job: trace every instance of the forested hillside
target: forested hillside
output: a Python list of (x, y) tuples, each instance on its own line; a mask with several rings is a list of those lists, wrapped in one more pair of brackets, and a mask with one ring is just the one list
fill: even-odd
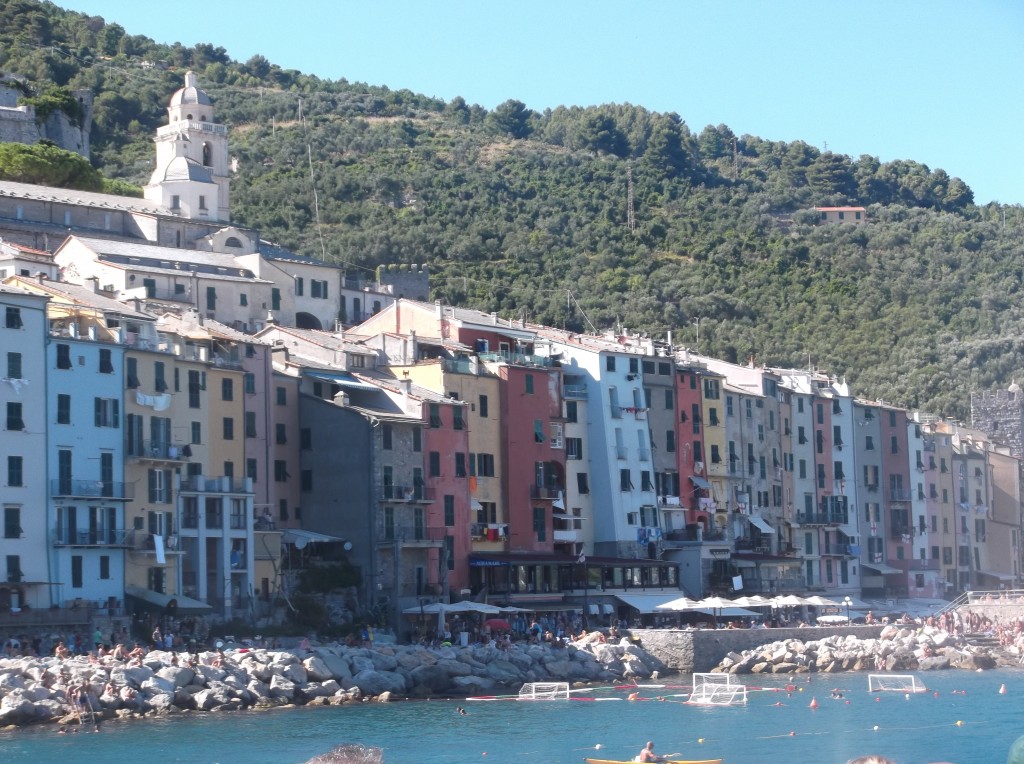
[[(540, 113), (513, 99), (490, 111), (474, 105), (283, 70), (258, 56), (241, 64), (213, 43), (187, 48), (129, 35), (118, 25), (28, 0), (0, 0), (0, 69), (26, 75), (41, 94), (53, 86), (90, 87), (96, 92), (92, 161), (107, 176), (142, 185), (152, 170), (152, 131), (166, 119), (166, 101), (191, 68), (214, 99), (218, 120), (229, 125), (238, 172), (232, 186), (234, 221), (259, 228), (264, 239), (367, 269), (382, 263), (428, 263), (435, 296), (445, 301), (580, 329), (617, 324), (695, 345), (698, 316), (701, 351), (732, 360), (807, 367), (808, 362), (848, 379), (858, 394), (948, 415), (967, 416), (969, 390), (1004, 386), (1024, 376), (1021, 207), (977, 206), (965, 181), (911, 160), (882, 163), (869, 155), (854, 159), (799, 142), (773, 142), (718, 126), (690, 129), (683, 115), (654, 113), (637, 106), (566, 107)], [(812, 206), (849, 203), (868, 207), (869, 226), (818, 225)]]

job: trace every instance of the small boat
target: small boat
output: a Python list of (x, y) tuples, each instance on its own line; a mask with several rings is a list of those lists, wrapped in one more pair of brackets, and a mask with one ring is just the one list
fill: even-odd
[[(670, 758), (663, 760), (665, 764), (721, 764), (725, 760), (721, 758), (695, 760)], [(583, 760), (588, 764), (633, 764), (636, 759), (624, 760), (614, 760), (588, 757)]]

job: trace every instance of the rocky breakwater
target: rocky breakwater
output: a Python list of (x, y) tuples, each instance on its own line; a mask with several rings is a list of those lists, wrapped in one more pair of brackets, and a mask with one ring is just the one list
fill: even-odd
[(446, 697), (515, 693), (524, 682), (562, 681), (577, 684), (600, 683), (649, 678), (655, 670), (665, 672), (665, 666), (633, 643), (607, 644), (594, 637), (562, 647), (520, 644), (503, 650), (488, 646), (434, 648), (392, 645), (361, 649), (328, 644), (305, 651), (231, 650), (221, 653), (201, 653), (194, 662), (189, 655), (155, 651), (128, 663), (96, 658), (17, 658), (0, 660), (0, 726), (6, 727), (49, 722), (91, 724), (98, 720), (187, 712), (210, 712), (309, 704), (334, 705), (371, 700), (385, 701), (403, 698)]
[(730, 652), (713, 671), (736, 674), (778, 674), (814, 672), (873, 671), (905, 672), (957, 668), (974, 670), (994, 668), (998, 665), (1016, 665), (1016, 661), (996, 650), (971, 646), (939, 629), (892, 625), (884, 628), (878, 638), (861, 639), (854, 636), (831, 636), (816, 640), (803, 641), (794, 639), (769, 643), (741, 653)]

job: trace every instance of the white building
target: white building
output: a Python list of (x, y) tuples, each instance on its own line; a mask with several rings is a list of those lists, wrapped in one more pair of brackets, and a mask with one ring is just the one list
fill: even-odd
[(48, 416), (46, 393), (46, 298), (28, 293), (18, 288), (0, 284), (0, 374), (0, 403), (4, 417), (0, 448), (0, 495), (4, 516), (3, 534), (0, 538), (0, 609), (21, 607), (46, 608), (52, 604), (50, 586), (54, 574), (49, 565), (47, 524), (46, 439)]

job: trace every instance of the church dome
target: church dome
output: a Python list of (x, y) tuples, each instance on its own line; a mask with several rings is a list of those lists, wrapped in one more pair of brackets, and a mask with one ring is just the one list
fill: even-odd
[(152, 184), (164, 182), (185, 181), (193, 181), (209, 183), (214, 183), (210, 170), (194, 160), (178, 155), (162, 168), (158, 168), (150, 182)]
[(185, 74), (185, 83), (184, 87), (176, 91), (172, 96), (170, 102), (170, 107), (175, 107), (193, 104), (200, 105), (212, 105), (212, 102), (207, 93), (196, 85), (196, 76), (194, 72), (190, 71)]

